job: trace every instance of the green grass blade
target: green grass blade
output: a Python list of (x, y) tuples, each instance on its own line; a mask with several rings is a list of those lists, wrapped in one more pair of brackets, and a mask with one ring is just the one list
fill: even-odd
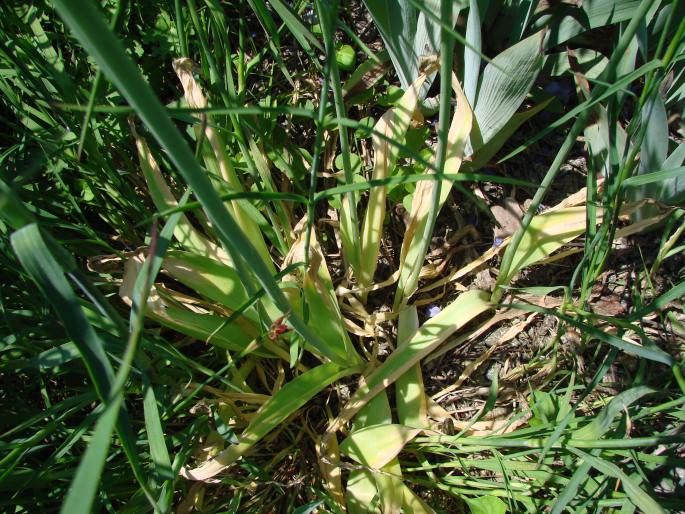
[(119, 415), (119, 411), (123, 401), (123, 394), (118, 394), (114, 400), (109, 402), (104, 412), (100, 415), (93, 435), (87, 450), (80, 463), (71, 485), (67, 497), (60, 510), (61, 514), (88, 514), (92, 511), (94, 499), (99, 486), (101, 477), (111, 442), (112, 434)]
[(660, 349), (656, 345), (644, 346), (629, 342), (625, 340), (601, 330), (593, 326), (561, 313), (549, 309), (545, 309), (537, 306), (524, 304), (512, 304), (511, 307), (531, 312), (538, 312), (555, 316), (575, 327), (594, 338), (604, 342), (627, 353), (670, 366), (674, 364), (674, 357)]
[[(335, 32), (337, 28), (338, 4), (335, 0), (335, 2), (323, 4), (317, 1), (317, 8), (324, 39), (327, 61), (327, 69), (332, 90), (336, 117), (341, 118), (346, 117), (346, 111), (337, 61), (335, 55)], [(340, 235), (345, 256), (355, 274), (359, 275), (361, 269), (362, 249), (360, 244), (359, 223), (357, 212), (357, 195), (353, 192), (349, 192), (342, 199), (342, 206), (340, 214)], [(346, 127), (338, 125), (338, 132), (345, 180), (345, 184), (352, 184), (353, 180), (348, 133)]]
[(104, 399), (110, 394), (114, 378), (114, 372), (105, 351), (102, 341), (87, 320), (74, 293), (65, 277), (63, 268), (53, 255), (54, 242), (50, 241), (35, 224), (30, 224), (14, 233), (11, 238), (13, 248), (22, 265), (52, 305), (78, 349), (99, 396)]
[[(400, 424), (418, 428), (427, 428), (429, 424), (427, 416), (427, 398), (424, 386), (422, 369), (420, 363), (415, 363), (408, 371), (398, 378), (395, 384), (397, 416)], [(400, 348), (409, 342), (419, 328), (418, 314), (415, 306), (411, 306), (399, 313), (398, 328), (398, 347)]]
[[(137, 452), (135, 448), (134, 437), (125, 410), (120, 411), (121, 400), (112, 396), (117, 386), (113, 369), (104, 349), (102, 341), (86, 318), (78, 300), (64, 275), (64, 263), (68, 269), (73, 266), (68, 263), (70, 256), (46, 235), (42, 233), (37, 225), (31, 224), (15, 232), (11, 238), (12, 245), (21, 263), (51, 304), (63, 323), (66, 330), (78, 348), (99, 397), (106, 403), (109, 414), (98, 426), (99, 434), (96, 445), (92, 451), (93, 457), (88, 462), (88, 466), (96, 465), (98, 457), (107, 450), (112, 430), (110, 426), (116, 424), (117, 431), (136, 478), (147, 493), (147, 487)], [(107, 442), (106, 448), (102, 447), (106, 438)], [(90, 479), (86, 475), (84, 480)]]
[(312, 53), (312, 47), (323, 52), (323, 48), (318, 40), (293, 12), (280, 0), (270, 0), (269, 3), (274, 9), (303, 48), (308, 53)]
[(568, 450), (576, 455), (600, 472), (617, 479), (621, 481), (622, 487), (632, 502), (645, 513), (665, 513), (662, 507), (645, 491), (636, 484), (631, 477), (630, 477), (614, 464), (605, 460), (595, 457), (581, 450), (568, 446)]
[(561, 514), (569, 503), (576, 498), (578, 490), (584, 482), (588, 480), (588, 473), (592, 466), (587, 462), (583, 461), (580, 465), (577, 466), (571, 478), (559, 496), (557, 497), (550, 514)]
[(143, 377), (143, 403), (145, 424), (150, 452), (150, 457), (154, 465), (158, 480), (172, 480), (174, 476), (171, 471), (171, 461), (166, 444), (154, 390), (146, 373)]

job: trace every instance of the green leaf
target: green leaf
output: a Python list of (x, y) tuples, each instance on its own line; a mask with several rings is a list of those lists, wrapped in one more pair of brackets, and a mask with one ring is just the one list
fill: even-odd
[[(564, 321), (576, 327), (580, 330), (593, 338), (604, 342), (614, 347), (627, 353), (670, 366), (674, 365), (674, 358), (669, 354), (665, 352), (652, 343), (649, 347), (633, 343), (620, 338), (581, 321), (573, 317), (568, 316), (559, 312), (527, 304), (512, 304), (511, 306), (525, 311), (534, 312), (538, 312), (555, 316)], [(648, 306), (648, 310), (643, 310), (639, 317), (636, 312), (634, 315), (636, 320), (646, 312), (652, 312), (652, 306)], [(682, 288), (676, 291), (682, 293)], [(631, 315), (628, 320), (634, 319)]]
[(312, 52), (312, 46), (317, 49), (323, 51), (323, 48), (318, 40), (307, 28), (295, 14), (280, 0), (269, 0), (269, 3), (280, 17), (305, 51)]
[(336, 59), (339, 67), (343, 70), (348, 71), (353, 69), (356, 63), (356, 54), (353, 48), (349, 45), (342, 45), (336, 52)]
[(646, 63), (636, 70), (628, 74), (621, 76), (607, 88), (594, 88), (592, 97), (575, 107), (558, 119), (532, 137), (528, 138), (526, 142), (515, 149), (502, 158), (499, 162), (503, 162), (511, 158), (529, 147), (556, 129), (560, 128), (569, 121), (579, 115), (583, 115), (586, 111), (600, 102), (614, 95), (619, 91), (623, 90), (630, 83), (658, 68), (661, 67), (661, 62), (657, 60), (653, 60)]
[(576, 448), (568, 447), (568, 450), (575, 454), (600, 472), (619, 480), (623, 489), (633, 504), (646, 513), (665, 513), (662, 507), (645, 491), (641, 488), (625, 473), (616, 465), (605, 460), (595, 457)]
[[(417, 9), (409, 0), (365, 0), (364, 3), (371, 14), (384, 43), (399, 79), (402, 89), (406, 90), (418, 77), (422, 58), (428, 56), (435, 56), (438, 52), (440, 37), (440, 4), (439, 0), (428, 0), (421, 2), (422, 10)], [(422, 88), (420, 94), (421, 98), (425, 97), (431, 82), (430, 78)], [(453, 18), (449, 27), (453, 28), (460, 10), (456, 7), (453, 11)], [(427, 15), (424, 10), (433, 15)]]
[(666, 182), (670, 179), (680, 179), (685, 177), (685, 167), (679, 167), (674, 169), (669, 169), (636, 175), (627, 179), (622, 183), (623, 187), (636, 187), (657, 182)]
[(553, 99), (550, 98), (525, 111), (514, 114), (494, 136), (486, 143), (476, 150), (469, 161), (464, 162), (463, 167), (464, 171), (468, 171), (477, 170), (487, 165), (488, 163), (509, 139), (514, 135), (521, 125), (527, 121), (539, 112), (546, 108)]
[(150, 448), (150, 457), (153, 463), (157, 475), (160, 480), (173, 480), (174, 476), (172, 472), (170, 458), (165, 440), (165, 436), (162, 427), (156, 398), (154, 390), (146, 373), (143, 377), (143, 400), (144, 416), (149, 448)]
[(513, 256), (508, 273), (502, 273), (498, 278), (498, 285), (509, 285), (517, 273), (522, 269), (546, 257), (563, 245), (579, 236), (585, 232), (586, 222), (585, 207), (570, 207), (566, 208), (547, 211), (532, 218), (520, 241)]
[[(239, 308), (249, 297), (235, 269), (212, 259), (203, 256), (181, 251), (168, 251), (165, 256), (162, 265), (163, 271), (167, 274), (198, 293), (232, 310)], [(247, 310), (246, 314), (256, 322), (256, 313)]]
[[(642, 142), (640, 155), (639, 174), (645, 173), (650, 171), (663, 169), (663, 164), (667, 156), (669, 137), (669, 132), (666, 109), (658, 89), (648, 100), (642, 109), (642, 124), (646, 126), (646, 131)], [(645, 198), (662, 199), (660, 188), (656, 183), (649, 183), (636, 190), (631, 191), (634, 200), (640, 200)], [(636, 213), (636, 219), (642, 219), (651, 216), (655, 211), (655, 206), (646, 205)]]
[[(489, 141), (510, 119), (518, 109), (527, 95), (536, 79), (543, 65), (542, 43), (544, 36), (544, 32), (538, 32), (523, 40), (499, 54), (488, 64), (483, 72), (480, 83), (474, 113), (479, 133), (472, 133), (471, 140), (471, 149), (475, 151)], [(467, 151), (467, 155), (473, 152)]]
[(63, 512), (90, 512), (115, 425), (125, 453), (132, 467), (134, 475), (145, 491), (146, 488), (132, 430), (125, 410), (120, 409), (124, 398), (119, 391), (113, 396), (116, 386), (113, 368), (104, 350), (103, 342), (88, 321), (74, 292), (65, 277), (65, 271), (75, 268), (73, 258), (35, 224), (30, 224), (12, 234), (11, 244), (21, 264), (34, 281), (60, 318), (66, 331), (78, 349), (99, 397), (107, 406), (99, 421), (93, 439), (72, 483), (71, 491), (63, 508)]
[[(383, 424), (365, 427), (355, 431), (340, 444), (340, 451), (364, 465), (375, 469), (379, 469), (387, 464), (396, 457), (405, 445), (419, 433), (422, 429), (393, 424)], [(378, 443), (383, 440), (383, 444)]]
[(86, 452), (80, 462), (71, 484), (67, 497), (59, 511), (63, 514), (87, 514), (92, 512), (93, 502), (100, 483), (101, 477), (111, 442), (112, 434), (119, 415), (119, 411), (123, 401), (123, 394), (118, 394), (114, 400), (108, 402), (105, 410), (100, 416)]
[(478, 81), (480, 73), (481, 33), (481, 21), (478, 4), (477, 0), (469, 0), (469, 11), (466, 32), (466, 41), (470, 44), (464, 48), (464, 87), (463, 87), (465, 95), (470, 105), (475, 105), (477, 96)]
[(638, 386), (622, 392), (613, 398), (589, 424), (574, 432), (573, 439), (585, 439), (598, 440), (609, 430), (616, 416), (623, 413), (626, 408), (647, 394), (651, 394), (657, 392), (653, 389), (645, 386)]
[[(419, 428), (427, 428), (429, 425), (427, 417), (427, 398), (424, 386), (422, 371), (420, 363), (416, 363), (395, 382), (397, 416), (402, 425)], [(418, 314), (415, 306), (411, 306), (399, 313), (397, 336), (399, 347), (408, 343), (419, 328)]]
[(483, 496), (476, 498), (469, 498), (465, 497), (463, 498), (469, 507), (472, 514), (505, 514), (507, 511), (507, 507), (505, 503), (497, 497), (491, 496)]
[[(573, 57), (577, 63), (577, 70), (590, 79), (597, 79), (600, 75), (608, 63), (608, 59), (599, 51), (583, 48), (573, 49)], [(569, 52), (565, 51), (550, 54), (546, 57), (542, 72), (542, 76), (560, 76), (569, 73), (573, 73), (569, 60)]]
[[(373, 478), (373, 474), (369, 471), (363, 470), (355, 470), (351, 471), (346, 485), (346, 506), (350, 514), (368, 514), (370, 506), (374, 499), (379, 494)], [(372, 512), (379, 512), (375, 508)]]
[[(370, 503), (374, 496), (379, 495), (381, 512), (395, 512), (399, 510), (404, 498), (401, 467), (397, 457), (393, 457), (381, 467), (379, 472), (370, 472), (362, 469), (355, 477), (353, 488), (350, 492), (349, 483), (353, 477), (349, 478), (346, 493), (346, 503), (352, 507), (352, 512), (368, 512)], [(351, 433), (355, 434), (372, 426), (384, 426), (392, 423), (392, 415), (387, 394), (384, 390), (368, 402), (357, 414), (353, 420)], [(354, 448), (357, 452), (358, 459), (373, 459), (376, 455), (376, 448), (371, 445), (365, 445), (365, 437), (362, 433), (361, 437), (362, 443)], [(369, 499), (365, 504), (364, 498)]]
[[(531, 27), (532, 31), (551, 25), (549, 31), (550, 35), (546, 43), (547, 48), (551, 48), (561, 44), (581, 33), (591, 29), (624, 21), (633, 18), (641, 0), (594, 0), (590, 2), (582, 2), (579, 7), (568, 5), (562, 10), (559, 5), (547, 15), (539, 17)], [(559, 23), (554, 22), (561, 19)]]

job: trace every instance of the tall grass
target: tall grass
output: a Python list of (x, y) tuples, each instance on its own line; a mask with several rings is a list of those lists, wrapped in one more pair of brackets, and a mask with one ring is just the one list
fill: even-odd
[[(683, 53), (685, 24), (679, 2), (601, 0), (580, 5), (519, 2), (366, 2), (358, 5), (251, 0), (227, 5), (211, 0), (166, 3), (54, 2), (0, 6), (0, 80), (3, 130), (0, 218), (3, 408), (0, 466), (3, 511), (291, 512), (660, 512), (681, 510), (682, 433), (683, 249)], [(586, 156), (585, 188), (561, 187), (570, 153)], [(347, 41), (369, 59), (348, 75), (339, 67), (337, 50)], [(493, 204), (517, 199), (530, 199), (519, 219), (505, 221)], [(542, 141), (555, 149), (542, 175), (527, 168)], [(493, 223), (514, 223), (506, 237), (485, 235)], [(525, 342), (529, 327), (548, 327), (548, 338)], [(637, 245), (641, 262), (621, 262), (627, 244)], [(375, 25), (356, 34), (364, 8)], [(470, 361), (445, 364), (444, 356), (468, 354)], [(509, 345), (528, 358), (501, 353)], [(382, 42), (390, 57), (372, 52)]]

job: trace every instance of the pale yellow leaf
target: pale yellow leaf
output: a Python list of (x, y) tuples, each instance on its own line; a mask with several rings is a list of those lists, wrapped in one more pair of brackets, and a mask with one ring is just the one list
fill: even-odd
[(340, 444), (340, 452), (373, 469), (379, 469), (387, 464), (398, 455), (407, 442), (411, 441), (422, 429), (395, 424), (383, 424), (363, 428), (354, 432)]

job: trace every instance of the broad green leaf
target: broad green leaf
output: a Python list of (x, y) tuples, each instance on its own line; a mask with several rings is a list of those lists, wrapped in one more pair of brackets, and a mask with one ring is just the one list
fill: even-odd
[[(656, 196), (658, 200), (671, 205), (677, 205), (682, 203), (685, 198), (685, 170), (681, 167), (685, 159), (685, 143), (680, 143), (672, 153), (666, 159), (663, 163), (663, 169), (669, 172), (663, 171), (664, 175), (668, 173), (668, 176), (663, 176), (663, 182), (658, 185)], [(642, 174), (630, 178), (639, 181), (641, 177), (654, 174)]]
[(514, 114), (506, 124), (486, 143), (475, 151), (470, 160), (465, 162), (463, 166), (464, 171), (470, 171), (477, 170), (487, 165), (488, 163), (509, 139), (514, 135), (521, 125), (548, 106), (552, 100), (551, 98), (525, 111)]
[[(590, 2), (584, 2), (578, 7), (574, 5), (563, 6), (563, 10), (559, 10), (559, 6), (549, 14), (539, 17), (532, 25), (531, 29), (535, 30), (550, 25), (550, 35), (546, 43), (547, 48), (555, 47), (567, 41), (574, 36), (591, 29), (627, 20), (633, 18), (641, 0), (594, 0)], [(558, 24), (555, 20), (561, 20)]]
[(332, 383), (359, 370), (355, 368), (344, 368), (334, 363), (323, 364), (304, 373), (286, 384), (261, 407), (252, 417), (248, 426), (239, 437), (240, 443), (231, 446), (219, 453), (216, 457), (193, 469), (183, 468), (181, 474), (186, 478), (193, 480), (206, 480), (221, 472), (233, 463), (267, 434), (282, 423), (291, 415), (306, 403), (315, 395)]
[[(202, 341), (235, 351), (241, 351), (260, 334), (257, 324), (242, 315), (232, 323), (226, 324), (223, 318), (202, 307), (197, 300), (184, 295), (176, 294), (153, 287), (148, 298), (146, 309), (146, 316), (168, 327)], [(142, 265), (140, 256), (131, 256), (125, 264), (124, 274), (119, 294), (123, 301), (131, 306), (133, 299), (133, 287)], [(255, 354), (266, 356), (270, 355), (259, 348)]]
[[(669, 130), (666, 110), (660, 94), (657, 90), (641, 109), (642, 124), (646, 126), (646, 130), (640, 150), (639, 174), (645, 173), (656, 170), (664, 169), (663, 164), (667, 157), (669, 137)], [(661, 200), (661, 187), (655, 183), (651, 183), (631, 191), (633, 200), (640, 200), (648, 198)], [(646, 205), (636, 213), (636, 221), (655, 215), (655, 207)]]
[[(381, 512), (397, 512), (401, 508), (404, 496), (401, 467), (397, 458), (393, 457), (376, 472), (369, 473), (362, 471), (364, 476), (357, 479), (357, 486), (361, 492), (368, 495), (371, 490), (378, 493)], [(392, 415), (387, 395), (384, 390), (366, 404), (355, 417), (352, 424), (352, 434), (357, 433), (371, 426), (389, 426), (392, 422)], [(353, 497), (347, 490), (347, 503), (352, 503), (356, 508), (362, 502)], [(370, 458), (376, 450), (371, 446), (367, 448), (358, 448), (363, 455), (368, 450)], [(372, 480), (371, 485), (366, 480)]]
[(435, 511), (428, 505), (415, 493), (407, 486), (403, 484), (402, 488), (404, 493), (403, 506), (403, 512), (407, 514), (435, 514)]
[[(345, 327), (343, 318), (323, 252), (316, 238), (316, 234), (312, 232), (309, 250), (310, 256), (309, 268), (304, 271), (304, 276), (302, 280), (302, 288), (307, 306), (309, 310), (309, 318), (320, 336), (327, 342), (330, 349), (349, 361), (361, 362), (360, 358), (354, 348)], [(306, 234), (302, 233), (294, 243), (285, 260), (286, 265), (292, 262), (304, 262)]]
[(685, 143), (680, 143), (676, 148), (666, 159), (663, 164), (664, 169), (673, 169), (681, 166), (685, 160)]
[(505, 514), (507, 511), (507, 507), (505, 503), (497, 497), (491, 496), (483, 496), (475, 498), (469, 498), (465, 497), (464, 500), (467, 504), (472, 514)]
[(354, 72), (352, 72), (343, 86), (342, 92), (345, 97), (358, 91), (370, 90), (385, 73), (388, 67), (387, 63), (389, 56), (386, 51), (381, 51), (373, 57), (361, 63)]
[[(374, 481), (372, 472), (365, 470), (353, 470), (350, 473), (346, 486), (345, 496), (347, 509), (350, 514), (366, 514), (370, 512), (370, 507), (372, 502), (379, 494)], [(377, 508), (373, 512), (380, 512)]]
[(473, 112), (478, 131), (471, 135), (470, 147), (466, 150), (467, 155), (473, 153), (490, 140), (510, 119), (518, 109), (529, 92), (541, 69), (544, 61), (542, 51), (544, 32), (542, 31), (530, 36), (499, 54), (486, 66), (481, 78), (476, 102)]
[(36, 283), (47, 300), (51, 303), (64, 325), (65, 329), (80, 352), (97, 393), (103, 400), (109, 396), (114, 379), (114, 370), (104, 350), (103, 342), (87, 319), (73, 290), (65, 278), (65, 272), (76, 266), (72, 258), (35, 224), (30, 224), (12, 234), (11, 240), (12, 246), (23, 267)]
[[(203, 296), (214, 301), (231, 310), (235, 310), (245, 303), (249, 298), (237, 273), (232, 267), (217, 262), (209, 258), (187, 252), (177, 251), (169, 251), (165, 255), (161, 269), (167, 274)], [(245, 315), (258, 322), (255, 311), (247, 311)]]
[[(398, 379), (395, 384), (397, 413), (400, 424), (411, 427), (420, 428), (427, 428), (429, 424), (427, 416), (427, 400), (420, 363), (417, 363)], [(399, 313), (397, 336), (399, 348), (408, 343), (418, 329), (419, 325), (417, 310), (415, 306), (411, 306)]]
[(388, 1), (378, 0), (366, 0), (364, 3), (371, 14), (388, 52), (403, 89), (407, 89), (414, 81), (416, 72), (418, 68), (418, 56), (414, 55), (413, 45), (417, 23), (417, 14), (415, 9), (407, 2), (395, 0)]
[[(440, 37), (440, 2), (436, 0), (429, 0), (421, 2), (422, 9), (418, 9), (408, 0), (365, 0), (365, 4), (372, 16), (375, 24), (382, 38), (401, 84), (402, 89), (406, 90), (419, 76), (422, 59), (435, 56), (438, 52)], [(454, 8), (450, 27), (454, 27), (459, 13), (459, 8)], [(431, 80), (427, 80), (420, 93), (421, 98), (425, 97)]]
[[(416, 29), (414, 33), (410, 64), (411, 73), (409, 82), (412, 83), (420, 73), (421, 61), (427, 57), (432, 57), (437, 54), (440, 47), (440, 26), (428, 13), (439, 16), (441, 11), (440, 0), (422, 0), (421, 7), (417, 14)], [(435, 70), (427, 78), (426, 82), (421, 86), (419, 95), (421, 99), (425, 98), (435, 75)], [(407, 0), (400, 2), (410, 5)], [(450, 27), (454, 26), (453, 22)]]
[[(599, 77), (608, 63), (608, 59), (600, 52), (595, 50), (583, 48), (573, 49), (573, 58), (577, 63), (577, 68), (586, 78), (595, 79)], [(545, 59), (545, 63), (541, 72), (542, 76), (561, 76), (567, 73), (574, 73), (568, 60), (571, 58), (568, 51), (548, 54)]]
[[(603, 105), (596, 105), (591, 109), (594, 114), (595, 122), (590, 124), (585, 128), (584, 132), (591, 159), (592, 166), (599, 170), (603, 170), (603, 175), (606, 177), (610, 176), (612, 172), (609, 168), (609, 161), (608, 156), (612, 151), (612, 147), (618, 155), (623, 155), (628, 139), (626, 132), (620, 123), (616, 123), (613, 131), (610, 129), (608, 111)], [(610, 137), (610, 133), (615, 134), (614, 138)]]
[(476, 105), (476, 96), (480, 71), (480, 67), (481, 59), (480, 55), (481, 49), (481, 19), (477, 0), (469, 0), (469, 8), (466, 32), (466, 40), (469, 45), (464, 48), (464, 93), (470, 105)]
[[(499, 162), (503, 162), (511, 158), (529, 147), (552, 132), (576, 117), (584, 117), (587, 110), (602, 101), (611, 97), (631, 83), (640, 77), (653, 71), (661, 66), (660, 61), (654, 60), (648, 62), (630, 74), (622, 76), (617, 79), (608, 87), (594, 87), (591, 98), (578, 105), (532, 137), (528, 138), (526, 142), (515, 149), (502, 158)], [(607, 74), (607, 70), (612, 70), (611, 61), (607, 65), (603, 75)], [(579, 134), (582, 130), (578, 128)]]

